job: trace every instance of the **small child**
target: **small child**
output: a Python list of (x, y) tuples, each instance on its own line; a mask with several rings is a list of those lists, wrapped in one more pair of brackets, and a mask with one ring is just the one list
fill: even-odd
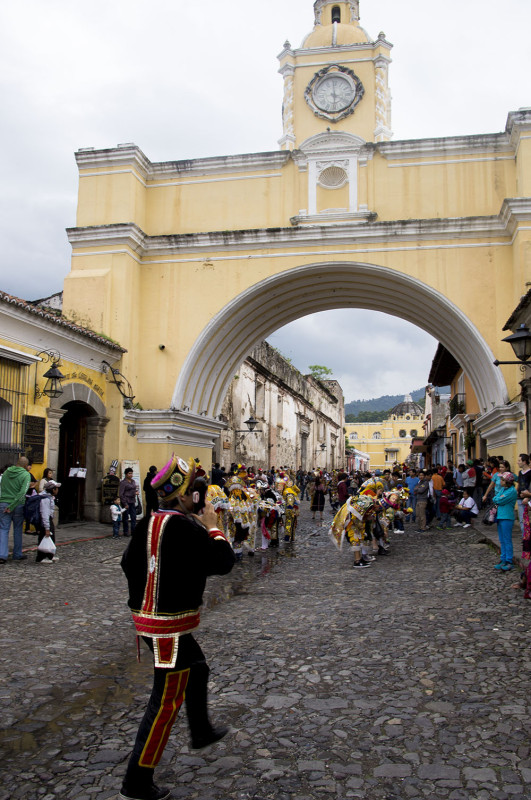
[(112, 538), (119, 538), (120, 534), (120, 527), (122, 519), (122, 515), (124, 510), (120, 504), (120, 499), (118, 496), (111, 505), (110, 508), (113, 527), (113, 533)]
[(438, 529), (444, 530), (444, 529), (452, 527), (451, 513), (455, 506), (455, 500), (453, 495), (451, 495), (448, 489), (443, 489), (441, 494), (440, 503), (441, 520)]
[[(45, 483), (43, 491), (38, 495), (40, 498), (40, 505), (41, 523), (38, 532), (38, 545), (46, 537), (50, 537), (55, 545), (55, 530), (54, 523), (55, 501), (61, 484), (52, 480)], [(60, 560), (55, 554), (47, 553), (37, 549), (36, 558), (37, 563), (49, 564)]]

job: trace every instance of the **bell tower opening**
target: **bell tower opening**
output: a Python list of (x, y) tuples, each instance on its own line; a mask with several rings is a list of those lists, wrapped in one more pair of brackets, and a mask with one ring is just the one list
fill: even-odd
[(334, 6), (332, 9), (332, 23), (341, 23), (341, 8), (338, 6)]

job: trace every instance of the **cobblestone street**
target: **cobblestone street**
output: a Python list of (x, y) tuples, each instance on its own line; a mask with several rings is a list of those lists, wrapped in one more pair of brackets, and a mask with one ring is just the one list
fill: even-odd
[[(296, 543), (292, 551), (268, 552), (236, 565), (230, 577), (211, 579), (201, 629), (197, 636), (211, 667), (211, 710), (215, 723), (230, 723), (234, 731), (216, 746), (199, 753), (190, 751), (184, 713), (177, 721), (156, 776), (158, 784), (170, 786), (176, 800), (315, 800), (325, 798), (489, 800), (524, 800), (531, 796), (531, 768), (529, 680), (529, 604), (511, 586), (518, 574), (494, 571), (497, 554), (475, 529), (444, 532), (394, 534), (389, 556), (354, 574), (349, 549), (339, 554), (328, 539), (327, 528), (317, 528), (304, 504)], [(125, 539), (102, 538), (59, 546), (60, 562), (44, 566), (30, 560), (1, 567), (3, 623), (0, 643), (2, 719), (0, 733), (3, 772), (0, 800), (86, 800), (114, 798), (119, 789), (126, 762), (149, 693), (152, 671), (148, 650), (136, 663), (135, 636), (126, 604), (126, 584), (119, 565)]]

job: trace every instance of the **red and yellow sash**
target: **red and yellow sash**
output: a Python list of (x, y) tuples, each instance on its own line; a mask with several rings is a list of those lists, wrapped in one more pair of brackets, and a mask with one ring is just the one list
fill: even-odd
[(150, 518), (147, 541), (148, 575), (141, 610), (132, 612), (133, 619), (138, 636), (153, 638), (155, 666), (163, 668), (174, 668), (177, 660), (179, 636), (184, 633), (189, 633), (198, 627), (200, 620), (200, 613), (198, 609), (171, 614), (158, 612), (158, 601), (160, 574), (160, 554), (164, 531), (169, 518), (175, 514), (169, 513), (156, 513)]

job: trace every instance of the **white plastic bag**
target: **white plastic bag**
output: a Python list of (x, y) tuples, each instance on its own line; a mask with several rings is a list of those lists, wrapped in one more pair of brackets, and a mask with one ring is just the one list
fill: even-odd
[(42, 552), (47, 554), (54, 555), (56, 551), (56, 546), (51, 537), (52, 536), (45, 536), (39, 544), (37, 549)]

